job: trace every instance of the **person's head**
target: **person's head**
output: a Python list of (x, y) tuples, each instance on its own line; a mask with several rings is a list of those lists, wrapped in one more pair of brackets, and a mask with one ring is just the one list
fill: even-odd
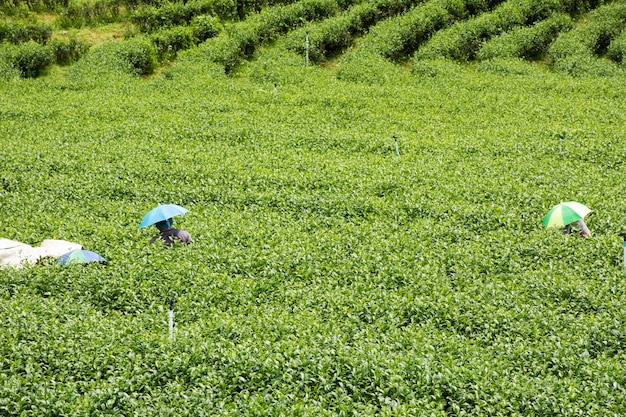
[(172, 228), (173, 224), (173, 220), (174, 219), (170, 218), (169, 219), (157, 222), (155, 225), (160, 231), (166, 230)]

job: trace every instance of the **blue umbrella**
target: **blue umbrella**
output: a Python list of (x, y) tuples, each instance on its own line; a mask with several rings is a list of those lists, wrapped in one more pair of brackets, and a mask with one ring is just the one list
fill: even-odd
[(138, 228), (146, 227), (156, 223), (162, 221), (169, 219), (175, 216), (183, 214), (190, 211), (178, 205), (174, 204), (166, 204), (160, 205), (148, 212), (143, 218)]
[(57, 262), (61, 265), (65, 265), (79, 263), (86, 263), (95, 262), (106, 263), (105, 259), (96, 253), (86, 250), (74, 250), (66, 253), (57, 258)]

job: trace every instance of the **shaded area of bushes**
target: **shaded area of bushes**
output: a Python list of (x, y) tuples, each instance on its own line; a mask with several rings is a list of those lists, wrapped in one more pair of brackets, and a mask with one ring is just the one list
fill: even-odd
[[(598, 59), (598, 56), (608, 53), (611, 40), (618, 37), (626, 24), (626, 3), (620, 2), (615, 2), (595, 9), (586, 23), (560, 35), (549, 48), (548, 55), (555, 69), (574, 75), (594, 74), (603, 75), (610, 75), (619, 70), (613, 62)], [(619, 41), (612, 46), (609, 56), (617, 56), (615, 52)]]
[(544, 53), (554, 39), (562, 32), (570, 29), (574, 26), (572, 20), (569, 15), (561, 13), (557, 13), (549, 18), (538, 22), (531, 26), (518, 28), (495, 37), (484, 43), (477, 54), (477, 58), (481, 60), (499, 57), (510, 57), (525, 58), (529, 59), (538, 58)]
[(614, 60), (620, 63), (624, 63), (626, 59), (626, 30), (624, 30), (619, 36), (612, 40), (607, 49), (607, 55)]
[(30, 78), (38, 76), (43, 69), (52, 63), (53, 57), (50, 48), (35, 42), (28, 42), (18, 45), (4, 44), (0, 50), (0, 59), (6, 62), (18, 71), (21, 76)]
[(39, 76), (45, 68), (51, 64), (68, 65), (76, 61), (88, 51), (90, 45), (73, 38), (68, 40), (63, 40), (55, 39), (44, 45), (33, 41), (25, 42), (16, 45), (8, 43), (0, 44), (0, 60), (2, 64), (0, 67), (1, 78), (11, 78), (17, 75), (23, 77), (31, 78)]
[(29, 22), (25, 23), (21, 22), (6, 22), (0, 21), (0, 42), (9, 42), (15, 44), (31, 41), (43, 44), (48, 42), (50, 39), (53, 31), (52, 27), (46, 24), (34, 22)]

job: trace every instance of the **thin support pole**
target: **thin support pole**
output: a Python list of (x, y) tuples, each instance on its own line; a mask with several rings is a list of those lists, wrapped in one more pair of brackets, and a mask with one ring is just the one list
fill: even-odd
[(309, 36), (307, 32), (306, 34), (305, 40), (306, 56), (306, 66), (310, 65), (309, 64)]

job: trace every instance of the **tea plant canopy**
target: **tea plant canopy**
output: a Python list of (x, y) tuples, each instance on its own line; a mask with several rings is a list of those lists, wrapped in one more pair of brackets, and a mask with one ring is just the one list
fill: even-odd
[(183, 207), (175, 204), (164, 204), (158, 206), (147, 213), (143, 218), (139, 226), (141, 228), (146, 227), (161, 221), (166, 220), (175, 216), (181, 215), (186, 213), (189, 211)]
[(550, 209), (542, 221), (542, 224), (547, 227), (563, 227), (577, 220), (583, 219), (591, 210), (583, 204), (573, 201), (558, 204), (551, 209)]

